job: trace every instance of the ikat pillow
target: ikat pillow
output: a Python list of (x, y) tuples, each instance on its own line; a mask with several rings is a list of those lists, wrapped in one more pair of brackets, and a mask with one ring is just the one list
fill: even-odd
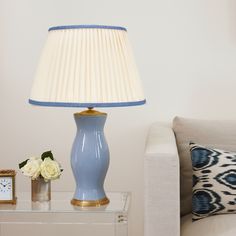
[(213, 149), (202, 146), (192, 143), (190, 143), (190, 148), (192, 163), (193, 174), (192, 179), (193, 179), (192, 198), (192, 212), (193, 220), (197, 220), (211, 215), (232, 213), (236, 213), (236, 152), (229, 152), (217, 149)]

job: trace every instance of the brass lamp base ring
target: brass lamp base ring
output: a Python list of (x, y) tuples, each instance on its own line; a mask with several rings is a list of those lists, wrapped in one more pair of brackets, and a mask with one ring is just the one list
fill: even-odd
[(109, 203), (109, 199), (106, 197), (98, 200), (84, 200), (72, 199), (71, 202), (72, 205), (83, 207), (97, 207), (108, 204)]

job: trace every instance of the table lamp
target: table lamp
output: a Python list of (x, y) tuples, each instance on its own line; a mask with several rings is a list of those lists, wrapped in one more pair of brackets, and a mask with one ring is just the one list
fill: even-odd
[(104, 205), (110, 203), (104, 191), (104, 182), (109, 164), (109, 151), (103, 130), (107, 114), (93, 109), (96, 107), (117, 107), (141, 105), (145, 103), (143, 92), (130, 45), (128, 40), (126, 28), (115, 26), (91, 25), (71, 25), (69, 26), (59, 26), (49, 28), (47, 40), (41, 56), (32, 87), (29, 103), (35, 105), (57, 107), (85, 107), (89, 109), (76, 114), (75, 112), (74, 117), (77, 127), (77, 133), (72, 147), (71, 156), (71, 165), (76, 183), (76, 188), (70, 204), (83, 207)]

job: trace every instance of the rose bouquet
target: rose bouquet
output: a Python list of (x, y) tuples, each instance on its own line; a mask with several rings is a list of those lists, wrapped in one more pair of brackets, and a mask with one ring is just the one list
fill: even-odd
[(32, 157), (20, 163), (19, 166), (20, 169), (24, 175), (29, 177), (33, 180), (37, 179), (38, 178), (42, 178), (46, 181), (58, 179), (60, 177), (61, 173), (63, 170), (58, 162), (55, 160), (51, 151), (47, 151), (42, 154), (41, 157)]

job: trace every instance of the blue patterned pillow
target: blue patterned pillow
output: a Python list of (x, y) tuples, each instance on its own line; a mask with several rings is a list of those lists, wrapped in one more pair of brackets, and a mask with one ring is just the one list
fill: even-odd
[(236, 213), (236, 153), (232, 152), (223, 151), (223, 150), (207, 148), (190, 142), (190, 147), (192, 163), (193, 173), (192, 206), (192, 210), (193, 220), (197, 220), (211, 215), (231, 213)]

